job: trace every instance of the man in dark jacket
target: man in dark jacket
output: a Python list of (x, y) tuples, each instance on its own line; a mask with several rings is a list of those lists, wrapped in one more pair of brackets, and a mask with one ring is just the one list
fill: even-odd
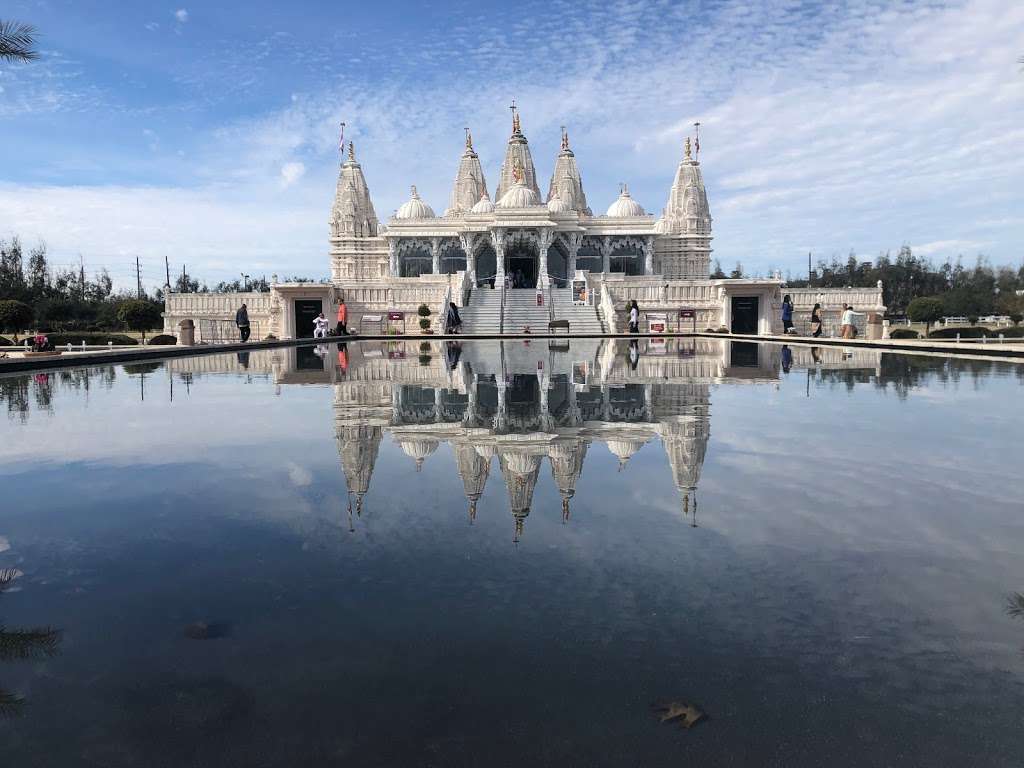
[(236, 313), (235, 321), (240, 333), (240, 338), (242, 342), (246, 342), (250, 335), (250, 328), (246, 304), (243, 303)]

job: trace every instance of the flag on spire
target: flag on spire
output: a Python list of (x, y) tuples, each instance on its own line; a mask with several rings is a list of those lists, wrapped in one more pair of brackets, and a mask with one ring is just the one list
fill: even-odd
[(695, 144), (694, 142), (695, 155), (699, 157), (700, 146), (699, 139), (699, 130), (700, 122), (698, 121), (694, 123), (695, 129)]
[(338, 147), (340, 153), (344, 153), (345, 146), (344, 137), (345, 122), (341, 122), (340, 125), (339, 143)]

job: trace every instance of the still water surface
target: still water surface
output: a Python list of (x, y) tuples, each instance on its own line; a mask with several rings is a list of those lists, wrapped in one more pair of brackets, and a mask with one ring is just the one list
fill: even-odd
[[(27, 766), (338, 766), (1019, 765), (1024, 761), (1024, 620), (1007, 610), (1024, 583), (1024, 477), (1021, 473), (1024, 366), (852, 351), (687, 340), (637, 343), (537, 342), (309, 347), (0, 378), (0, 717), (0, 763)], [(662, 700), (693, 704), (708, 716), (689, 730), (659, 720), (649, 705)]]

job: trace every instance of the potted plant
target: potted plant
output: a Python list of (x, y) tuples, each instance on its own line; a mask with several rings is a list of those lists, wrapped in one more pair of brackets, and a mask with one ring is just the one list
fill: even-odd
[(420, 316), (419, 325), (423, 334), (430, 334), (432, 333), (430, 317), (431, 311), (427, 304), (421, 304), (416, 312)]

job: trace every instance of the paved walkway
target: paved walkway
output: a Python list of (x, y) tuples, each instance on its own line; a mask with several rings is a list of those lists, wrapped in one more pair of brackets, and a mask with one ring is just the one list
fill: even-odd
[(0, 353), (6, 351), (8, 358), (0, 358), (0, 373), (48, 369), (198, 355), (232, 353), (241, 351), (347, 341), (377, 341), (410, 342), (453, 340), (560, 340), (604, 338), (632, 339), (643, 338), (687, 338), (698, 337), (728, 340), (852, 348), (867, 348), (930, 355), (936, 354), (1024, 363), (1024, 342), (986, 343), (938, 340), (884, 340), (825, 338), (699, 333), (645, 334), (571, 334), (546, 332), (530, 334), (464, 334), (455, 336), (431, 335), (329, 337), (322, 340), (279, 340), (215, 345), (177, 346), (129, 346), (117, 348), (106, 347), (65, 352), (59, 356), (38, 358), (23, 358), (20, 351), (0, 348)]

